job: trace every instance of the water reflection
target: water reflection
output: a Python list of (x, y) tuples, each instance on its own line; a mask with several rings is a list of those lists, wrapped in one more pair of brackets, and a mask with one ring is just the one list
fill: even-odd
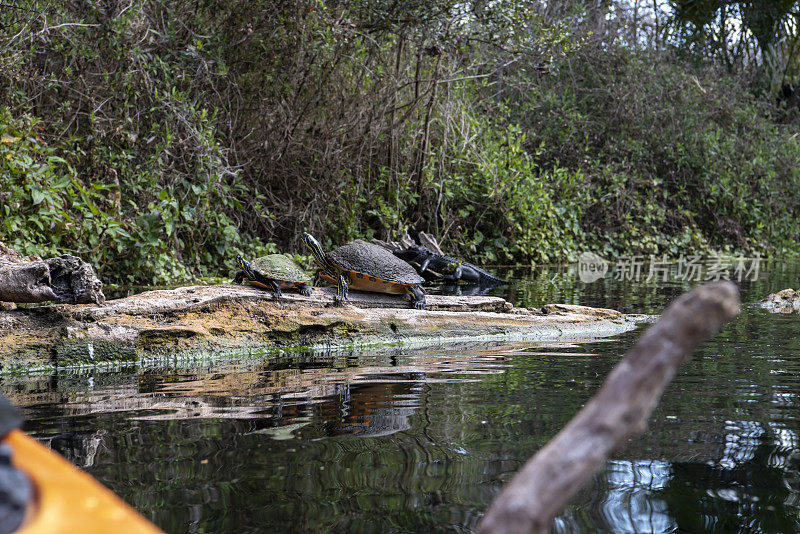
[[(490, 502), (528, 457), (551, 438), (591, 396), (637, 335), (631, 332), (613, 339), (574, 343), (502, 343), (448, 346), (425, 350), (386, 349), (373, 351), (271, 355), (199, 368), (131, 369), (125, 372), (57, 373), (47, 377), (6, 377), (2, 391), (25, 410), (27, 430), (93, 474), (169, 532), (469, 532)], [(772, 315), (754, 305), (763, 295), (797, 284), (798, 264), (774, 264), (765, 268), (759, 281), (743, 284), (744, 314), (710, 342), (680, 372), (650, 419), (648, 432), (617, 453), (554, 523), (555, 532), (800, 532), (800, 457), (798, 403), (800, 389), (800, 316)], [(516, 285), (492, 290), (530, 307), (554, 301), (617, 308), (636, 313), (654, 313), (687, 288), (684, 283), (632, 284), (605, 279), (592, 284), (579, 284), (571, 267), (536, 270)]]
[(669, 502), (654, 497), (653, 493), (666, 487), (672, 475), (671, 463), (662, 461), (629, 461), (615, 460), (608, 462), (604, 475), (599, 482), (603, 488), (603, 495), (584, 508), (578, 509), (574, 506), (566, 513), (556, 519), (553, 531), (567, 533), (581, 531), (581, 517), (585, 512), (598, 525), (613, 525), (613, 530), (618, 533), (673, 532), (677, 530), (677, 525), (669, 509)]

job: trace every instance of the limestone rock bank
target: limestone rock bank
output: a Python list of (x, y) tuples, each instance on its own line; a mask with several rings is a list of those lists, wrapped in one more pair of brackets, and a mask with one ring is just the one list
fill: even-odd
[(625, 315), (613, 310), (567, 305), (547, 305), (540, 309), (515, 308), (502, 298), (485, 296), (462, 297), (427, 295), (427, 310), (409, 309), (407, 297), (351, 292), (348, 306), (333, 307), (334, 289), (316, 288), (310, 297), (288, 292), (274, 300), (270, 293), (246, 286), (218, 285), (151, 291), (99, 305), (56, 305), (29, 307), (0, 312), (0, 363), (4, 372), (176, 355), (196, 351), (216, 352), (308, 346), (340, 346), (381, 343), (424, 344), (470, 339), (508, 338), (544, 340), (571, 339), (611, 335), (632, 329), (640, 318)]

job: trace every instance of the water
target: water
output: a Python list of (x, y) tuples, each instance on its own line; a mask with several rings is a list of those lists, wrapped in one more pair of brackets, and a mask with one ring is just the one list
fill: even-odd
[[(528, 457), (555, 435), (591, 396), (639, 333), (583, 343), (516, 343), (468, 344), (413, 351), (397, 348), (356, 353), (298, 354), (245, 359), (199, 369), (131, 369), (118, 373), (92, 372), (2, 378), (2, 392), (23, 408), (27, 421), (24, 429), (85, 469), (168, 532), (467, 532), (473, 529), (493, 498)], [(764, 265), (758, 281), (742, 281), (743, 314), (700, 349), (693, 360), (682, 368), (651, 417), (647, 432), (618, 451), (555, 521), (555, 532), (800, 532), (800, 444), (798, 440), (800, 386), (800, 315), (772, 315), (753, 305), (770, 292), (799, 285), (800, 270), (795, 262)], [(579, 282), (573, 268), (554, 267), (508, 273), (520, 282), (497, 291), (523, 306), (559, 302), (614, 308), (627, 312), (654, 313), (692, 285), (685, 282), (616, 282), (610, 277), (591, 284)]]

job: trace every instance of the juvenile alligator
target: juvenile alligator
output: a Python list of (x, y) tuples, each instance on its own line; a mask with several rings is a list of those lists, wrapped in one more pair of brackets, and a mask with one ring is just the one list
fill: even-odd
[(418, 264), (418, 271), (421, 275), (429, 269), (443, 275), (444, 280), (452, 282), (460, 280), (484, 286), (508, 284), (508, 281), (494, 276), (473, 264), (450, 256), (438, 254), (423, 246), (413, 245), (405, 249), (397, 249), (392, 252), (401, 259)]

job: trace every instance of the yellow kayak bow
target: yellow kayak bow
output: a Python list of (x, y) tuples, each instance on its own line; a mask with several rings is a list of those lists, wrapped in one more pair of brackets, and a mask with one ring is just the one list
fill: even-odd
[(25, 518), (14, 534), (164, 534), (160, 530), (131, 507), (87, 473), (83, 472), (58, 454), (39, 443), (19, 430), (11, 430), (3, 440), (13, 449), (12, 464), (27, 475), (33, 483), (34, 491), (33, 503), (29, 504)]

